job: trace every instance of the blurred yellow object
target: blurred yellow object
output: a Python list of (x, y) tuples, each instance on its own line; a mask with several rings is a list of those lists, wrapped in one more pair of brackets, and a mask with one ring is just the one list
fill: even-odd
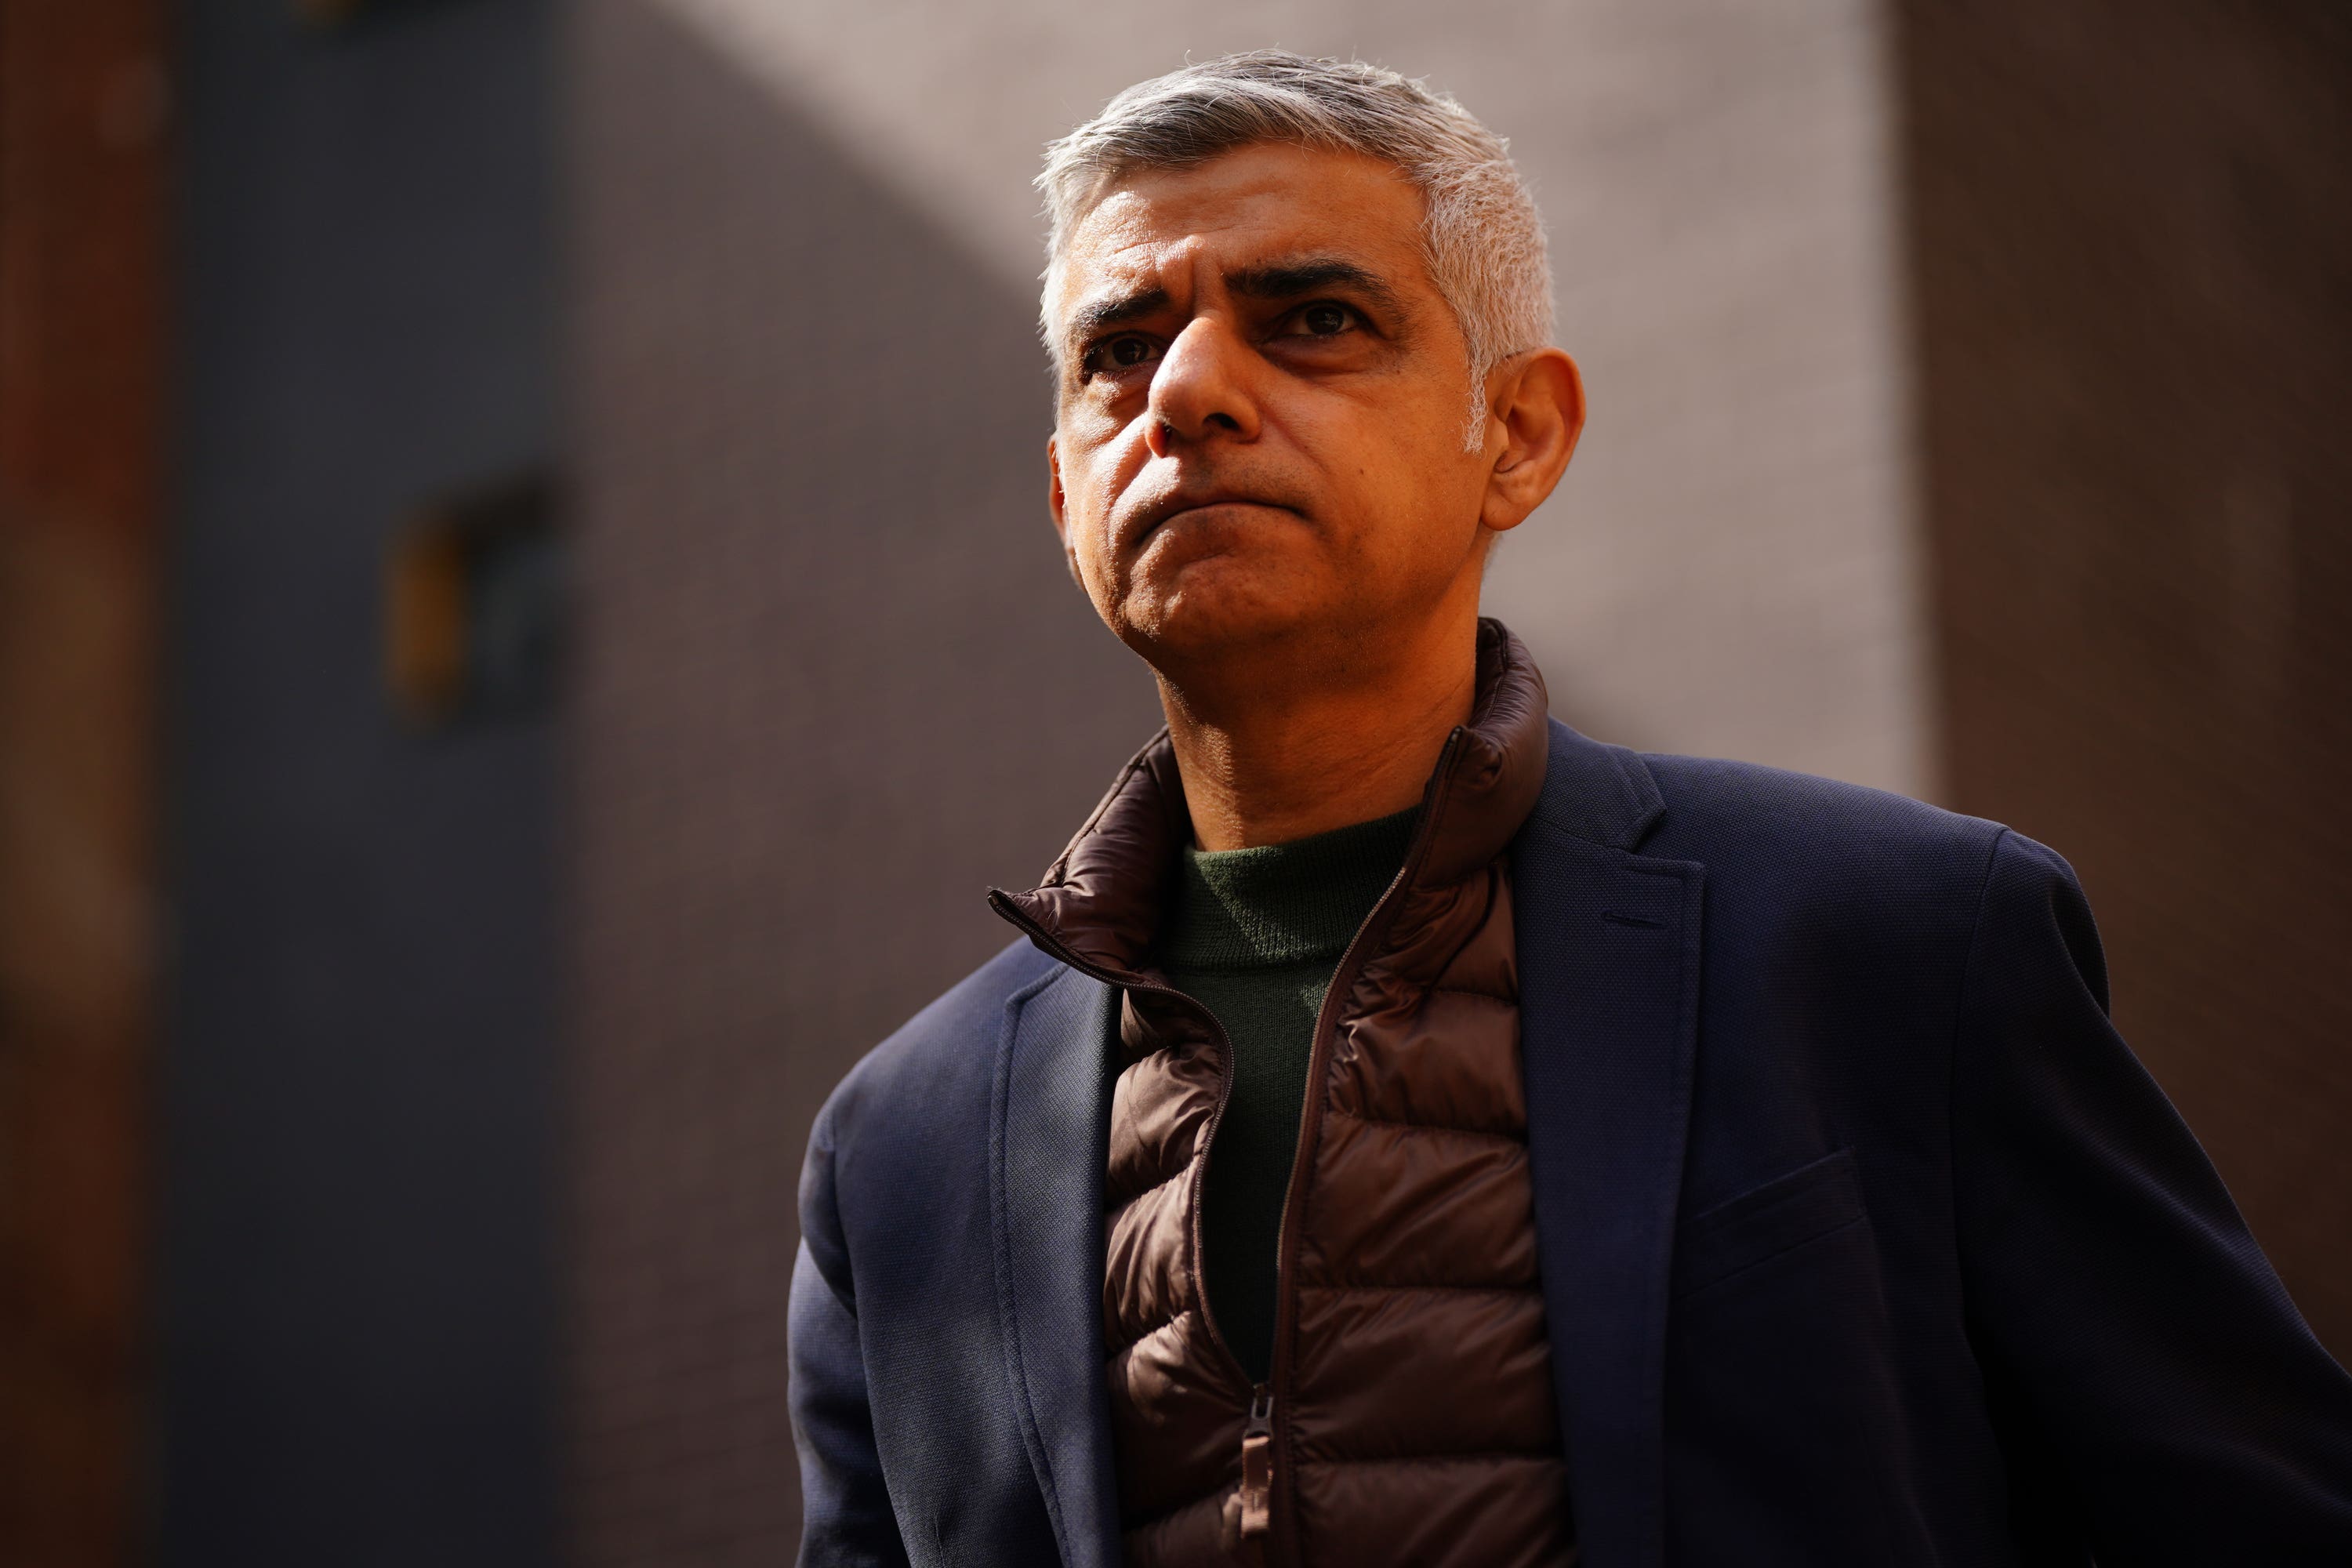
[(552, 482), (533, 470), (444, 495), (424, 504), (391, 543), (384, 576), (383, 670), (388, 698), (405, 721), (420, 729), (442, 729), (463, 721), (516, 717), (541, 710), (552, 698), (562, 639), (563, 573)]
[(384, 674), (389, 696), (405, 719), (422, 727), (436, 727), (451, 720), (462, 704), (466, 687), (467, 555), (460, 521), (446, 510), (427, 512), (395, 538), (385, 576)]

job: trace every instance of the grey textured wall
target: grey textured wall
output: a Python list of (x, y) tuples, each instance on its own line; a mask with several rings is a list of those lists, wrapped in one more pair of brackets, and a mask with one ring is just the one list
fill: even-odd
[(312, 31), (281, 0), (209, 0), (179, 8), (178, 464), (167, 659), (167, 865), (171, 906), (162, 1104), (159, 1559), (173, 1564), (537, 1564), (551, 1540), (554, 1313), (549, 1243), (551, 732), (544, 720), (432, 737), (404, 733), (379, 677), (383, 551), (407, 510), (433, 493), (546, 460), (553, 430), (550, 15), (537, 0), (390, 6), (345, 31)]
[(1011, 937), (982, 900), (992, 881), (1031, 886), (1124, 760), (1159, 724), (1145, 670), (1107, 637), (1065, 572), (1044, 510), (1045, 385), (1024, 299), (687, 31), (634, 0), (591, 0), (581, 21), (577, 432), (584, 647), (571, 748), (578, 843), (575, 1016), (576, 1543), (584, 1564), (784, 1562), (797, 1535), (796, 1469), (783, 1403), (785, 1294), (796, 1245), (795, 1187), (810, 1118), (855, 1058)]

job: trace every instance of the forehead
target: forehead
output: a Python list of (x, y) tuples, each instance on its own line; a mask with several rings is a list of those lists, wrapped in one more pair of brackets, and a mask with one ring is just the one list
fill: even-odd
[(1423, 279), (1421, 237), (1425, 208), (1422, 195), (1395, 167), (1362, 154), (1281, 144), (1245, 147), (1191, 168), (1141, 170), (1119, 179), (1072, 228), (1060, 262), (1055, 306), (1058, 316), (1071, 300), (1122, 282), (1158, 282), (1198, 260), (1228, 270), (1268, 258), (1306, 252), (1349, 256), (1402, 288)]

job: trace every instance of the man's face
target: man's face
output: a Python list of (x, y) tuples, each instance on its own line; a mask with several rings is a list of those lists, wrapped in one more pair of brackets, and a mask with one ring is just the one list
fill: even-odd
[(1162, 671), (1306, 637), (1353, 648), (1466, 596), (1474, 610), (1486, 526), (1507, 527), (1524, 514), (1485, 518), (1501, 436), (1492, 425), (1483, 450), (1463, 449), (1470, 392), (1465, 337), (1423, 261), (1423, 200), (1394, 168), (1356, 154), (1262, 144), (1182, 171), (1139, 173), (1118, 185), (1073, 229), (1053, 301), (1060, 373), (1051, 504), (1073, 567), (1107, 625)]

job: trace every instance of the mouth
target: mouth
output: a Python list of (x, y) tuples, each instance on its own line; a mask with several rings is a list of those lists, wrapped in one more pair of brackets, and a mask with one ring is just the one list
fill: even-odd
[(1168, 526), (1185, 518), (1221, 508), (1244, 507), (1297, 514), (1295, 509), (1258, 496), (1223, 491), (1196, 494), (1178, 494), (1141, 510), (1135, 521), (1129, 546), (1129, 551), (1140, 550), (1153, 535)]

